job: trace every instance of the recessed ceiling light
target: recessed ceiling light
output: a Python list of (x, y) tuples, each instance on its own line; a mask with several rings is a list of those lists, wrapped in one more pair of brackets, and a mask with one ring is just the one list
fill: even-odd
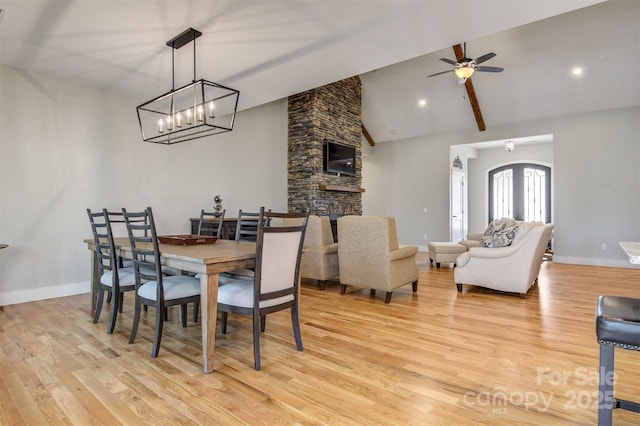
[(420, 99), (418, 102), (418, 106), (423, 107), (425, 107), (427, 104), (427, 100), (425, 99)]
[(571, 72), (573, 76), (579, 76), (583, 74), (583, 69), (580, 67), (574, 67)]

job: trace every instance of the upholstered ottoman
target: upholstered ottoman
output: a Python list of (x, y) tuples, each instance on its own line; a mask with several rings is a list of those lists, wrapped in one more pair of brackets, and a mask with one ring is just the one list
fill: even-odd
[(441, 263), (455, 263), (458, 256), (462, 253), (466, 252), (468, 250), (465, 246), (455, 242), (429, 242), (428, 245), (430, 261), (431, 264), (436, 263), (436, 267), (439, 268)]

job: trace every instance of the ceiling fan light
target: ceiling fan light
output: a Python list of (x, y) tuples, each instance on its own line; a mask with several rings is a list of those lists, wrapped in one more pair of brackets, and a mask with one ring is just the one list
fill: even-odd
[(465, 80), (470, 77), (474, 73), (475, 69), (471, 67), (465, 66), (454, 69), (454, 72), (457, 77), (461, 79), (465, 79)]

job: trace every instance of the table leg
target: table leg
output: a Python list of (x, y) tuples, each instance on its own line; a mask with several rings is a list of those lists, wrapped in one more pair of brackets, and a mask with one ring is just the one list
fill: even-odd
[(216, 319), (217, 317), (217, 302), (218, 274), (212, 274), (200, 273), (201, 293), (201, 312), (203, 367), (203, 373), (211, 373), (213, 370), (213, 362), (215, 346)]

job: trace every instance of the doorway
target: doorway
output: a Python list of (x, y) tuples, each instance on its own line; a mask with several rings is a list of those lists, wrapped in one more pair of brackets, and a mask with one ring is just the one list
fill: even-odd
[(488, 215), (489, 223), (496, 218), (507, 217), (528, 222), (533, 221), (549, 223), (551, 219), (551, 168), (543, 165), (528, 163), (515, 163), (496, 168), (488, 172), (488, 180), (489, 196)]
[(465, 226), (466, 222), (465, 213), (465, 175), (463, 171), (455, 169), (451, 169), (450, 183), (451, 181), (450, 196), (450, 241), (457, 242), (465, 239), (466, 235)]

